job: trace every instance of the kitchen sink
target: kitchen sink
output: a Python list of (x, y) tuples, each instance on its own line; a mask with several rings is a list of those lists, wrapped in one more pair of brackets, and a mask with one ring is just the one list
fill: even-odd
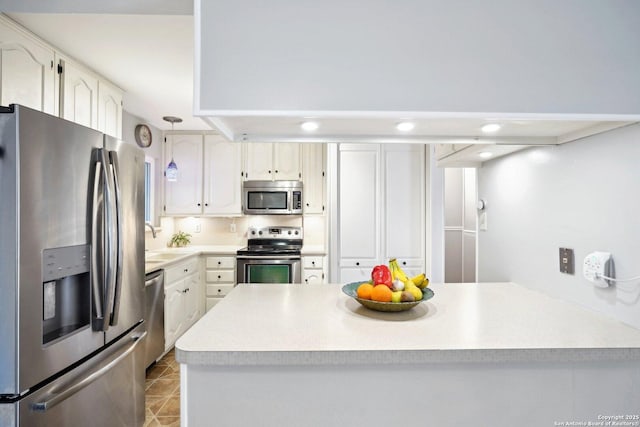
[(151, 253), (153, 254), (148, 254), (145, 258), (145, 262), (157, 262), (170, 261), (176, 259), (185, 255), (184, 253)]

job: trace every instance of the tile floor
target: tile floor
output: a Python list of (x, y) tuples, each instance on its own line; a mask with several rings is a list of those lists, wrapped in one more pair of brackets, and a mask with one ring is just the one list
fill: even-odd
[(148, 369), (146, 373), (146, 384), (145, 403), (146, 415), (144, 427), (156, 427), (163, 426), (180, 427), (180, 382), (179, 365), (175, 360), (174, 350), (173, 349), (159, 361)]

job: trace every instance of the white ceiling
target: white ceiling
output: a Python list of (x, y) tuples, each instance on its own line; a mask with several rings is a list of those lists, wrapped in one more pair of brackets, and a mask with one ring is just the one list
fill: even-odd
[(194, 28), (192, 15), (154, 15), (72, 14), (10, 13), (9, 16), (63, 52), (88, 66), (111, 81), (125, 91), (124, 110), (161, 129), (170, 129), (170, 125), (162, 120), (163, 116), (171, 115), (181, 117), (184, 122), (175, 126), (176, 130), (203, 130), (212, 128), (197, 117), (193, 117), (193, 66)]

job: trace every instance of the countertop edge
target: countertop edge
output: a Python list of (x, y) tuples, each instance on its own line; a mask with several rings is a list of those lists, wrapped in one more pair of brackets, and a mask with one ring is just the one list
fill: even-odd
[(406, 364), (415, 364), (434, 363), (438, 364), (457, 363), (554, 362), (560, 363), (606, 361), (640, 361), (640, 348), (562, 348), (546, 349), (542, 348), (520, 349), (462, 349), (422, 350), (367, 350), (345, 351), (186, 351), (175, 346), (176, 360), (181, 364), (205, 366), (275, 366), (352, 365), (373, 364), (382, 365), (397, 364), (400, 359)]

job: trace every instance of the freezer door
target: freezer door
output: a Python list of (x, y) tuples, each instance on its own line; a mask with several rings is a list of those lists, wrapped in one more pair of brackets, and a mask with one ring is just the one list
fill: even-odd
[(28, 396), (13, 405), (20, 426), (46, 427), (61, 427), (91, 425), (93, 427), (131, 427), (143, 425), (145, 416), (144, 388), (145, 380), (144, 357), (144, 341), (146, 332), (142, 323), (138, 328), (126, 335), (92, 359), (47, 386)]
[(109, 325), (106, 331), (106, 341), (110, 342), (132, 326), (144, 318), (144, 202), (144, 152), (138, 147), (105, 135), (104, 148), (109, 155), (110, 165), (113, 172), (116, 199), (115, 207), (117, 222), (114, 234), (114, 263), (106, 268), (112, 268), (115, 279), (115, 285), (113, 303), (107, 313)]
[[(11, 395), (22, 393), (104, 346), (104, 334), (94, 332), (91, 327), (92, 303), (88, 257), (90, 250), (90, 189), (95, 171), (94, 154), (103, 145), (101, 133), (31, 109), (16, 106), (14, 113), (3, 115), (3, 126), (13, 126), (13, 140), (3, 130), (1, 145), (5, 146), (7, 155), (0, 157), (3, 202), (0, 206), (1, 213), (2, 260), (0, 267), (0, 317), (1, 331), (0, 362), (3, 367), (0, 377), (0, 394)], [(8, 173), (13, 173), (12, 188), (5, 188)]]

